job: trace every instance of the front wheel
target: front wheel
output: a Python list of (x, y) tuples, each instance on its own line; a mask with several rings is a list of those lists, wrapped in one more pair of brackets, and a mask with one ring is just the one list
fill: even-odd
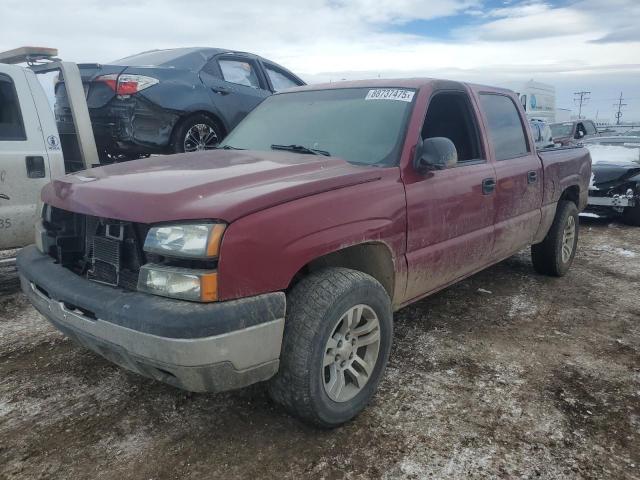
[(370, 276), (361, 272), (343, 268), (328, 268), (305, 277), (296, 285), (288, 296), (284, 339), (279, 372), (271, 382), (269, 390), (272, 398), (290, 413), (311, 424), (325, 428), (340, 426), (360, 413), (374, 395), (387, 363), (392, 341), (392, 314), (389, 296), (380, 283)]
[(570, 201), (559, 201), (556, 214), (552, 225), (544, 240), (538, 244), (532, 245), (531, 250), (533, 266), (538, 273), (560, 277), (567, 273), (575, 257), (579, 235), (578, 210), (575, 204)]

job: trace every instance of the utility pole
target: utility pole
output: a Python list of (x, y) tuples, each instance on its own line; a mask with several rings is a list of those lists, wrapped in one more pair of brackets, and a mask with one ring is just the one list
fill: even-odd
[(590, 97), (588, 96), (592, 93), (589, 91), (580, 91), (578, 92), (574, 92), (574, 101), (575, 103), (579, 103), (579, 110), (578, 119), (582, 118), (581, 113), (583, 104), (586, 104)]
[(627, 106), (627, 104), (623, 103), (623, 96), (622, 92), (621, 92), (619, 100), (617, 104), (614, 104), (614, 107), (617, 107), (617, 111), (615, 115), (616, 119), (616, 125), (620, 125), (620, 120), (623, 114), (622, 111), (622, 107)]

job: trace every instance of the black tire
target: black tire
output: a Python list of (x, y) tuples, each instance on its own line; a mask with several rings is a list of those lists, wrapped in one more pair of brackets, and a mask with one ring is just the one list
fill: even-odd
[[(623, 210), (622, 220), (625, 224), (633, 226), (640, 226), (640, 204), (633, 207), (628, 207)], [(640, 200), (636, 200), (638, 203)]]
[(207, 115), (201, 114), (194, 114), (182, 119), (174, 129), (170, 145), (172, 153), (183, 153), (186, 151), (185, 146), (185, 140), (189, 131), (198, 125), (205, 125), (215, 133), (216, 141), (210, 145), (213, 149), (223, 138), (223, 131), (218, 122)]
[[(287, 312), (279, 372), (270, 382), (269, 391), (272, 399), (281, 405), (291, 414), (310, 424), (324, 428), (334, 428), (352, 419), (362, 411), (376, 392), (380, 380), (385, 370), (391, 348), (393, 331), (391, 302), (387, 293), (380, 283), (370, 276), (361, 272), (344, 268), (328, 268), (306, 276), (292, 289), (287, 298)], [(338, 402), (331, 399), (325, 389), (326, 368), (323, 364), (327, 342), (334, 332), (335, 325), (349, 309), (362, 304), (368, 306), (376, 313), (379, 323), (379, 347), (375, 364), (367, 381), (352, 399)]]
[[(559, 201), (556, 213), (553, 223), (544, 240), (540, 243), (531, 246), (531, 250), (532, 260), (534, 268), (538, 273), (557, 277), (564, 276), (568, 271), (574, 259), (576, 252), (579, 234), (578, 210), (576, 204), (570, 201)], [(571, 248), (571, 252), (568, 258), (563, 258), (563, 243), (565, 227), (571, 222), (570, 218), (572, 218), (575, 226), (575, 232)]]

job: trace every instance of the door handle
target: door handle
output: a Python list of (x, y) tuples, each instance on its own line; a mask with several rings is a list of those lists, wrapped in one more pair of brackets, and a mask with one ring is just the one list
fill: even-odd
[(28, 156), (25, 158), (26, 164), (27, 174), (28, 178), (45, 178), (46, 174), (44, 160), (43, 156)]
[(537, 182), (538, 176), (537, 172), (535, 171), (529, 171), (527, 174), (527, 178), (528, 184), (531, 184)]
[(10, 199), (7, 195), (3, 194), (0, 194), (0, 199), (6, 200), (10, 200)]
[(482, 192), (484, 195), (488, 195), (494, 192), (495, 190), (496, 184), (496, 180), (493, 178), (487, 178), (482, 181)]
[(232, 91), (230, 88), (222, 86), (216, 86), (214, 87), (210, 87), (213, 92), (218, 94), (225, 95), (232, 93)]

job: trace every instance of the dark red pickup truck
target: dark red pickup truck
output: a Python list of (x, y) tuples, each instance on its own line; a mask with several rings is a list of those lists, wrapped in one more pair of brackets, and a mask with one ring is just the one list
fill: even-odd
[(24, 248), (17, 257), (22, 287), (36, 308), (63, 332), (108, 359), (131, 370), (191, 391), (221, 391), (267, 380), (272, 398), (303, 420), (325, 427), (337, 426), (358, 414), (372, 397), (383, 374), (392, 344), (392, 312), (504, 259), (531, 244), (535, 271), (562, 276), (572, 263), (578, 239), (577, 213), (586, 205), (592, 163), (587, 150), (577, 147), (536, 152), (520, 102), (511, 91), (439, 80), (413, 79), (351, 82), (300, 88), (269, 97), (240, 124), (218, 150), (148, 159), (79, 172), (50, 183), (43, 191), (42, 221), (36, 226), (36, 246)]

